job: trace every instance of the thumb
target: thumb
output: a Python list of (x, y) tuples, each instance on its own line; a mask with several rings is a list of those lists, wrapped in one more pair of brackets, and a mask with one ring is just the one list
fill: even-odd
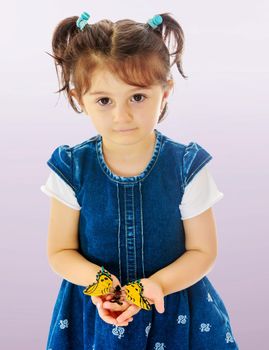
[(94, 304), (98, 307), (98, 306), (102, 305), (102, 299), (100, 297), (94, 296), (92, 299)]
[(155, 303), (155, 307), (158, 312), (160, 313), (164, 313), (165, 309), (164, 306), (164, 299), (163, 297), (158, 299), (157, 299)]
[(96, 305), (98, 309), (102, 304), (103, 302), (101, 298), (98, 297)]

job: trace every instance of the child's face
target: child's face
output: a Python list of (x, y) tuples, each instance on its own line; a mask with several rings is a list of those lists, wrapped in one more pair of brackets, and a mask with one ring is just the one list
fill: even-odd
[[(82, 98), (83, 105), (81, 106), (86, 114), (90, 116), (95, 127), (99, 134), (111, 141), (118, 143), (130, 142), (146, 136), (152, 133), (158, 122), (158, 119), (165, 105), (167, 98), (172, 87), (172, 80), (168, 80), (168, 87), (164, 90), (161, 85), (152, 86), (148, 89), (136, 87), (127, 84), (114, 75), (108, 70), (96, 70), (91, 80), (91, 88)], [(127, 132), (118, 131), (127, 129), (135, 129)]]

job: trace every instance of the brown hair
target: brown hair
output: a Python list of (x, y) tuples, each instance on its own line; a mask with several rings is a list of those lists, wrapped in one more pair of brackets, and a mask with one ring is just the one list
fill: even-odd
[[(53, 57), (57, 74), (60, 89), (55, 93), (65, 92), (72, 107), (77, 113), (81, 113), (75, 105), (71, 91), (71, 84), (75, 89), (81, 106), (82, 97), (90, 88), (90, 77), (95, 68), (107, 67), (127, 84), (143, 87), (158, 83), (165, 87), (167, 80), (172, 78), (170, 69), (175, 63), (182, 77), (187, 78), (183, 73), (181, 60), (184, 41), (184, 33), (178, 22), (168, 13), (162, 13), (163, 22), (154, 29), (147, 23), (139, 23), (129, 19), (120, 20), (114, 23), (106, 18), (94, 24), (88, 22), (82, 31), (77, 27), (76, 23), (78, 16), (69, 17), (61, 21), (55, 28), (52, 39), (53, 55), (47, 53)], [(158, 123), (162, 120), (167, 110), (167, 102), (159, 118)], [(175, 52), (170, 52), (172, 39), (174, 39)], [(170, 57), (174, 56), (174, 60), (170, 63)], [(60, 79), (62, 84), (60, 87)]]

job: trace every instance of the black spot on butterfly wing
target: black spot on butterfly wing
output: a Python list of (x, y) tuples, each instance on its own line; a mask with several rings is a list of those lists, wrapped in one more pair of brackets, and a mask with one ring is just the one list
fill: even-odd
[(148, 301), (149, 300), (145, 299), (142, 295), (140, 301), (141, 305), (146, 306), (147, 311), (148, 310), (151, 310), (151, 306)]

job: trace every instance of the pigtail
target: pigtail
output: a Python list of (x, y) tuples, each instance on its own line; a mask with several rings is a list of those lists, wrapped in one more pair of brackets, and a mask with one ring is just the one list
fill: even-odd
[(59, 64), (63, 63), (66, 50), (72, 39), (75, 36), (79, 33), (79, 29), (76, 25), (77, 16), (73, 16), (65, 19), (60, 22), (56, 27), (53, 33), (52, 40), (52, 47), (54, 55), (55, 60), (56, 59)]
[(74, 17), (69, 17), (61, 21), (56, 27), (53, 33), (52, 38), (52, 48), (53, 54), (48, 53), (54, 60), (55, 67), (58, 80), (59, 88), (60, 89), (55, 92), (58, 93), (65, 91), (71, 106), (79, 113), (83, 112), (78, 110), (71, 96), (70, 91), (70, 84), (72, 80), (72, 71), (74, 62), (73, 58), (72, 47), (71, 42), (78, 36), (82, 34), (76, 23), (78, 16), (72, 16)]
[[(182, 57), (184, 46), (184, 33), (182, 28), (176, 20), (168, 13), (161, 14), (163, 21), (154, 31), (158, 33), (162, 38), (168, 49), (170, 57), (174, 57), (174, 59), (170, 65), (171, 68), (175, 63), (181, 75), (186, 79), (188, 78), (184, 73), (182, 67)], [(174, 45), (172, 47), (172, 40), (174, 41)], [(172, 49), (175, 49), (175, 51), (171, 52)]]

